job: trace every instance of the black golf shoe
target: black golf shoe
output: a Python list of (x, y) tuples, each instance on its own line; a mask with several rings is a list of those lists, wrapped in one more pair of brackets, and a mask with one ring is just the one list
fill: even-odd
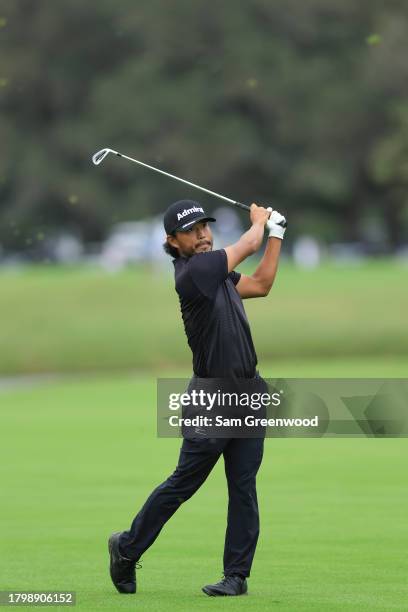
[(108, 542), (108, 545), (110, 557), (110, 574), (112, 581), (116, 588), (121, 593), (132, 594), (136, 592), (136, 566), (141, 567), (134, 561), (126, 558), (121, 555), (119, 551), (119, 538), (122, 532), (116, 532), (111, 535)]
[(225, 576), (219, 583), (207, 585), (202, 588), (202, 591), (209, 596), (234, 596), (243, 595), (247, 594), (248, 588), (246, 579), (238, 575), (233, 575), (229, 576)]

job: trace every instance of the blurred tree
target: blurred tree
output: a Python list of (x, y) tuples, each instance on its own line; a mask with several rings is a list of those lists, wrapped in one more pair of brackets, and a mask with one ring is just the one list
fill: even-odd
[[(292, 238), (301, 231), (312, 231), (328, 239), (361, 239), (367, 210), (375, 209), (385, 225), (391, 247), (404, 240), (407, 196), (406, 171), (408, 5), (402, 0), (360, 0), (307, 0), (251, 0), (241, 4), (228, 0), (219, 3), (153, 0), (147, 3), (101, 0), (92, 5), (75, 0), (21, 0), (17, 3), (0, 2), (0, 128), (3, 145), (0, 152), (0, 242), (10, 248), (19, 248), (55, 227), (73, 228), (87, 240), (100, 239), (114, 221), (159, 212), (175, 198), (201, 196), (165, 179), (114, 159), (97, 169), (90, 165), (90, 155), (97, 149), (108, 145), (242, 200), (277, 203), (290, 217)], [(210, 206), (219, 204), (208, 198)]]

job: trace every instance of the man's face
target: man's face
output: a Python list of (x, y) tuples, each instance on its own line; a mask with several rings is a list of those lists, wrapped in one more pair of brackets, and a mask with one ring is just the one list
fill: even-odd
[(213, 239), (210, 227), (207, 221), (202, 221), (196, 223), (186, 231), (180, 232), (176, 232), (174, 236), (168, 236), (167, 238), (170, 245), (178, 249), (180, 256), (189, 257), (198, 253), (211, 251), (213, 246)]

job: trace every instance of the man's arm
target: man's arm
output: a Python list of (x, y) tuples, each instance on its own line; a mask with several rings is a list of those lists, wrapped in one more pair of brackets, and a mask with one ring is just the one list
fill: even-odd
[(241, 236), (241, 238), (234, 244), (224, 249), (227, 255), (228, 269), (228, 273), (230, 272), (245, 259), (259, 250), (263, 240), (265, 223), (266, 224), (271, 213), (264, 208), (252, 203), (251, 208), (250, 217), (252, 224), (251, 228)]
[(276, 275), (282, 239), (274, 237), (268, 238), (264, 254), (261, 261), (253, 274), (249, 276), (242, 274), (240, 279), (236, 286), (237, 291), (242, 299), (258, 297), (265, 297), (269, 292), (273, 284)]
[(273, 284), (277, 271), (282, 239), (285, 233), (286, 221), (280, 213), (269, 208), (267, 211), (270, 216), (266, 224), (269, 231), (269, 237), (263, 258), (252, 276), (242, 275), (236, 286), (237, 290), (242, 298), (263, 297), (268, 294)]

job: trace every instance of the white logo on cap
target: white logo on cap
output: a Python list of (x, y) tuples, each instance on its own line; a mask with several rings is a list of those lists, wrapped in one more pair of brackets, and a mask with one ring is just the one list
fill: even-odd
[(204, 211), (202, 207), (198, 207), (194, 206), (194, 207), (188, 209), (184, 209), (181, 213), (177, 213), (177, 218), (179, 221), (188, 215), (193, 213), (195, 212), (199, 212), (204, 213)]

